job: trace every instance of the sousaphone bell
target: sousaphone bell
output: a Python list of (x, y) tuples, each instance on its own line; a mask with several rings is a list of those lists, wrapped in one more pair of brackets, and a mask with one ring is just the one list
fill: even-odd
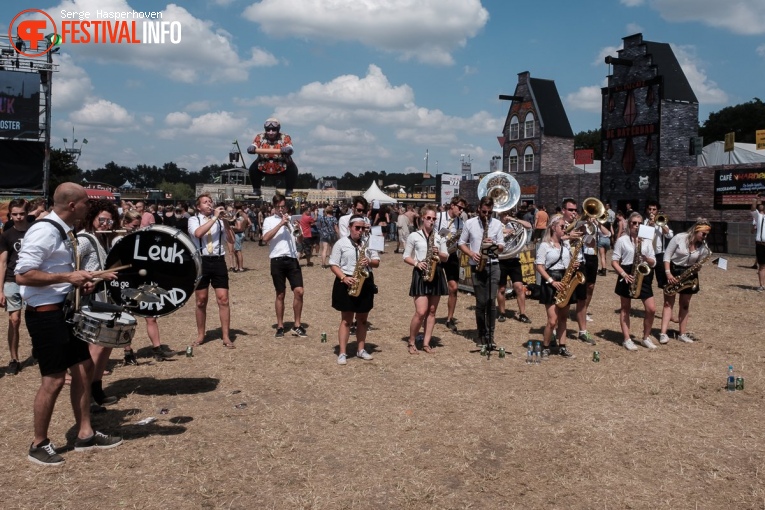
[[(494, 201), (494, 212), (500, 213), (511, 209), (516, 206), (520, 199), (521, 194), (520, 185), (512, 175), (502, 171), (496, 171), (488, 174), (482, 178), (478, 185), (477, 193), (479, 200), (486, 196), (491, 197)], [(512, 224), (514, 232), (505, 237), (505, 249), (498, 255), (500, 259), (512, 258), (522, 251), (527, 241), (527, 230), (519, 223), (512, 219), (508, 222)]]

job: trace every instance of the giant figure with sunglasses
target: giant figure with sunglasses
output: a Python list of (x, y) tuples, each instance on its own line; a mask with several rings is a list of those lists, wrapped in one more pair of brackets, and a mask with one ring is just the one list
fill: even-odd
[(246, 152), (259, 155), (249, 168), (249, 172), (254, 195), (261, 196), (261, 185), (264, 175), (285, 174), (285, 197), (290, 198), (297, 180), (298, 170), (296, 165), (291, 157), (294, 151), (290, 135), (280, 132), (280, 122), (274, 118), (268, 118), (264, 124), (264, 132), (257, 135)]
[[(500, 273), (498, 254), (504, 250), (503, 225), (499, 220), (491, 217), (494, 205), (493, 198), (485, 196), (479, 201), (478, 216), (466, 221), (458, 243), (459, 249), (470, 258), (473, 288), (476, 301), (475, 314), (478, 333), (478, 343), (491, 346), (493, 342), (496, 317), (496, 309), (494, 298), (499, 283)], [(482, 248), (486, 245), (496, 246), (496, 251), (488, 255), (486, 262), (482, 271), (476, 271), (482, 258)]]

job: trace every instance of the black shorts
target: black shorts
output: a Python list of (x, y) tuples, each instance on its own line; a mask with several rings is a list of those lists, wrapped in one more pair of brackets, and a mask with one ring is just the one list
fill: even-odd
[(286, 291), (286, 281), (289, 280), (291, 291), (299, 287), (303, 287), (303, 283), (302, 272), (298, 260), (291, 257), (284, 256), (270, 259), (270, 270), (273, 283), (275, 289), (278, 295)]
[(312, 253), (312, 248), (314, 244), (314, 237), (303, 237), (301, 244), (302, 244), (302, 251), (306, 256), (310, 256)]
[(523, 282), (522, 266), (519, 258), (511, 258), (507, 259), (500, 259), (499, 264), (500, 270), (499, 287), (506, 287), (509, 276), (512, 283)]
[(757, 243), (756, 246), (756, 259), (757, 263), (761, 265), (765, 264), (765, 243)]
[[(654, 270), (652, 269), (650, 273), (644, 277), (640, 290), (640, 294), (638, 298), (633, 298), (629, 292), (629, 284), (618, 274), (615, 290), (616, 294), (622, 297), (633, 299), (639, 299), (644, 300), (654, 296), (652, 288)], [(622, 269), (628, 274), (631, 275), (633, 266), (631, 265), (621, 265)]]
[(202, 256), (202, 275), (197, 285), (195, 290), (207, 289), (210, 284), (215, 289), (229, 289), (229, 279), (224, 256)]
[(656, 259), (655, 271), (658, 287), (663, 289), (668, 283), (667, 277), (664, 269), (663, 258), (663, 253), (658, 253), (655, 255)]
[(597, 278), (598, 264), (598, 256), (594, 255), (584, 254), (585, 263), (584, 265), (583, 272), (585, 276), (585, 283), (583, 285), (596, 283)]
[(371, 272), (370, 275), (363, 283), (359, 295), (355, 297), (348, 295), (348, 286), (342, 282), (340, 278), (335, 278), (332, 290), (331, 301), (331, 306), (336, 310), (342, 312), (367, 313), (370, 312), (374, 305), (374, 295), (376, 292), (376, 286), (374, 283), (374, 276)]
[(447, 282), (450, 281), (459, 281), (460, 275), (459, 254), (456, 252), (449, 255), (447, 262), (441, 264), (441, 266), (444, 270), (446, 277)]
[(58, 310), (43, 312), (36, 312), (26, 309), (25, 320), (32, 342), (32, 355), (38, 362), (41, 375), (46, 376), (64, 372), (70, 367), (90, 359), (89, 347), (87, 343), (75, 337), (72, 332), (72, 327), (65, 322), (63, 310)]

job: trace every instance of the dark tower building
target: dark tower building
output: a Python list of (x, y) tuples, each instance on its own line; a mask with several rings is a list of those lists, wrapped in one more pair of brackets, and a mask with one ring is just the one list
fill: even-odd
[(689, 155), (689, 140), (698, 133), (698, 101), (669, 44), (644, 41), (641, 33), (623, 38), (623, 49), (618, 51), (618, 57), (606, 57), (606, 63), (613, 67), (613, 72), (608, 77), (608, 87), (602, 89), (602, 138), (601, 187), (603, 200), (609, 200), (614, 208), (624, 210), (625, 203), (630, 202), (634, 210), (642, 211), (647, 200), (659, 198), (660, 170), (665, 167), (696, 166), (696, 157)]

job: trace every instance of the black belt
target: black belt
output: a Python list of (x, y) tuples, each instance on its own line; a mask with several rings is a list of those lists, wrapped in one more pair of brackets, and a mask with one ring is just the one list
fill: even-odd
[(202, 255), (203, 259), (217, 259), (225, 257), (224, 255)]
[(27, 305), (26, 307), (26, 311), (31, 312), (45, 312), (61, 310), (63, 307), (63, 303), (56, 304), (49, 304), (41, 305), (36, 307)]
[(295, 257), (285, 256), (281, 256), (277, 257), (274, 257), (269, 260), (276, 261), (284, 261), (288, 260), (295, 259)]

